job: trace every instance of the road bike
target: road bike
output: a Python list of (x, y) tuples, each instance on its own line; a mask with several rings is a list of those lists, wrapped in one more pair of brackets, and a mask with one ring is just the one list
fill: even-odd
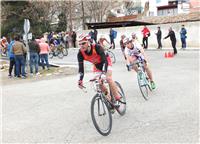
[(144, 62), (140, 59), (137, 60), (137, 61), (130, 65), (132, 66), (136, 65), (137, 67), (137, 79), (140, 90), (144, 99), (147, 100), (149, 99), (149, 91), (152, 91), (151, 84), (150, 85), (150, 80), (145, 70), (144, 66)]
[[(101, 135), (106, 136), (110, 134), (112, 127), (112, 112), (113, 114), (115, 110), (122, 116), (125, 114), (126, 110), (126, 100), (124, 92), (119, 82), (115, 81), (116, 87), (117, 85), (118, 93), (119, 93), (121, 97), (119, 101), (118, 99), (114, 105), (115, 99), (110, 89), (104, 73), (101, 73), (90, 80), (96, 93), (91, 102), (91, 117), (94, 125), (96, 129)], [(104, 90), (102, 86), (106, 86), (104, 88)], [(117, 106), (115, 105), (117, 102)], [(106, 87), (107, 91), (105, 89)]]
[(53, 59), (51, 58), (58, 56), (58, 58), (62, 59), (63, 57), (68, 55), (68, 50), (61, 45), (58, 46), (54, 47), (56, 46), (51, 47), (51, 50), (49, 54), (49, 58)]

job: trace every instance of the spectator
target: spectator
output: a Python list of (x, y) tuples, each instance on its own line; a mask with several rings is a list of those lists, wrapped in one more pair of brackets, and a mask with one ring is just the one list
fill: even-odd
[(89, 42), (93, 43), (94, 37), (94, 32), (91, 30), (89, 33), (89, 35), (91, 39), (91, 41)]
[(48, 71), (49, 69), (48, 54), (50, 50), (49, 45), (45, 42), (44, 38), (42, 38), (40, 44), (39, 42), (40, 52), (40, 56), (43, 70), (44, 68), (45, 70), (44, 61), (45, 61)]
[(75, 31), (73, 31), (72, 34), (72, 39), (73, 47), (76, 48), (76, 38), (77, 36)]
[[(20, 38), (18, 34), (16, 37), (15, 35), (15, 43), (13, 45), (13, 52), (15, 56), (16, 68), (16, 73), (17, 77), (19, 77), (26, 78), (25, 71), (25, 58), (24, 56), (26, 52), (27, 54), (27, 50), (25, 46), (21, 41), (20, 43)], [(20, 71), (22, 75), (21, 77), (20, 75)]]
[(161, 49), (162, 47), (161, 39), (162, 37), (162, 33), (160, 27), (159, 26), (157, 27), (158, 29), (157, 33), (155, 33), (157, 37), (158, 47), (157, 49)]
[(35, 74), (37, 75), (41, 74), (38, 72), (39, 56), (40, 55), (38, 55), (40, 51), (40, 49), (39, 45), (36, 41), (33, 35), (32, 41), (28, 43), (29, 47), (30, 57), (30, 74), (33, 75), (33, 67), (35, 67)]
[(170, 26), (169, 31), (168, 35), (163, 39), (169, 38), (167, 37), (170, 37), (171, 43), (174, 51), (174, 55), (178, 54), (177, 53), (176, 44), (176, 37), (174, 32)]
[(68, 32), (66, 32), (63, 39), (64, 39), (65, 47), (68, 48), (69, 48), (69, 36)]
[(50, 32), (47, 37), (48, 41), (48, 44), (53, 37), (53, 32)]
[(126, 61), (126, 57), (124, 52), (125, 48), (125, 46), (123, 42), (123, 41), (126, 36), (125, 35), (121, 35), (120, 45), (121, 49), (122, 52), (125, 59)]
[(183, 24), (180, 32), (181, 41), (182, 45), (182, 49), (185, 49), (186, 47), (186, 41), (187, 35), (186, 37), (187, 32)]
[(10, 41), (10, 42), (8, 46), (8, 56), (10, 61), (9, 66), (9, 75), (7, 76), (12, 77), (12, 72), (14, 66), (14, 76), (16, 77), (17, 76), (16, 71), (15, 58), (12, 47), (13, 47), (15, 41), (14, 40)]
[(110, 42), (113, 47), (114, 50), (115, 48), (115, 44), (114, 39), (116, 38), (117, 34), (118, 33), (111, 28), (110, 31), (110, 35), (109, 33), (110, 38)]
[(94, 40), (97, 45), (97, 38), (98, 32), (95, 28), (94, 31)]
[(144, 49), (147, 49), (148, 47), (148, 37), (150, 36), (150, 32), (148, 28), (145, 26), (147, 25), (145, 25), (142, 31), (143, 37), (143, 45)]

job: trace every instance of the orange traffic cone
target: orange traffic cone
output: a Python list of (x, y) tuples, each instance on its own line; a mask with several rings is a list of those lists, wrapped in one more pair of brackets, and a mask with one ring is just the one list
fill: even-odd
[(171, 54), (172, 53), (168, 52), (168, 58), (171, 58)]
[(165, 58), (168, 58), (167, 52), (165, 52)]
[(174, 57), (174, 53), (172, 51), (171, 53), (171, 57)]

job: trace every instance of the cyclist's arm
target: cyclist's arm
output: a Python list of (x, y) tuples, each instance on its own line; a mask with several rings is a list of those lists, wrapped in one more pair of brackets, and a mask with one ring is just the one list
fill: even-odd
[(147, 56), (144, 51), (143, 47), (141, 46), (139, 49), (141, 53), (144, 57), (144, 58), (146, 61), (147, 63), (148, 61)]
[(129, 55), (128, 48), (127, 49), (126, 47), (124, 52), (126, 57), (126, 64), (129, 65), (131, 64), (131, 59), (130, 61), (131, 56)]
[(80, 51), (79, 52), (77, 56), (79, 69), (78, 71), (79, 73), (79, 80), (81, 80), (82, 82), (84, 75), (84, 62), (83, 64), (84, 60), (84, 59)]
[(103, 65), (103, 69), (106, 73), (107, 72), (108, 62), (107, 63), (107, 58), (104, 52), (103, 48), (98, 45), (97, 46), (96, 44), (95, 49), (98, 55), (100, 55), (101, 59), (101, 63), (95, 65), (97, 66), (97, 67), (101, 65)]
[(141, 54), (143, 55), (145, 60), (147, 61), (148, 60), (146, 54), (145, 54), (143, 46), (137, 41), (135, 43), (137, 49), (139, 49)]

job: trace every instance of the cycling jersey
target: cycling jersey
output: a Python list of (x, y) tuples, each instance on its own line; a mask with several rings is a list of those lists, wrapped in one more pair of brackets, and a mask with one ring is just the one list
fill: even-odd
[(140, 58), (144, 59), (144, 57), (141, 52), (140, 49), (141, 49), (141, 45), (139, 43), (135, 42), (136, 43), (132, 43), (134, 44), (132, 49), (130, 49), (126, 47), (125, 50), (125, 54), (129, 56), (133, 56), (134, 57), (135, 56), (137, 58), (142, 57)]
[(84, 76), (84, 65), (83, 61), (85, 60), (91, 62), (93, 65), (94, 63), (95, 69), (96, 69), (100, 71), (104, 71), (103, 70), (107, 71), (108, 65), (108, 60), (104, 52), (104, 51), (99, 45), (95, 44), (93, 45), (91, 45), (91, 49), (88, 53), (88, 51), (83, 51), (80, 49), (77, 56), (79, 65), (80, 80), (82, 80)]

